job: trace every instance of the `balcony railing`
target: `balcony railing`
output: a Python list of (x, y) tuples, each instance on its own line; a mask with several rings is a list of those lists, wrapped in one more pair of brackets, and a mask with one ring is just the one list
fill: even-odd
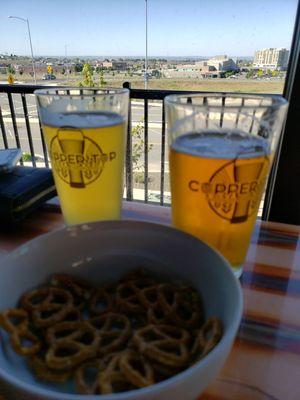
[[(0, 123), (2, 139), (2, 144), (0, 138), (0, 148), (18, 147), (30, 155), (30, 161), (33, 166), (44, 166), (49, 167), (49, 160), (45, 143), (43, 138), (42, 129), (37, 114), (33, 92), (37, 89), (42, 88), (53, 88), (53, 86), (25, 85), (0, 85), (0, 97), (2, 98), (0, 104)], [(125, 198), (129, 201), (135, 199), (134, 194), (134, 187), (133, 176), (134, 178), (132, 148), (133, 142), (132, 133), (134, 102), (138, 101), (143, 107), (142, 115), (143, 119), (142, 125), (143, 129), (143, 178), (144, 186), (142, 191), (143, 195), (143, 201), (147, 202), (151, 201), (149, 194), (149, 110), (149, 102), (152, 101), (159, 105), (160, 114), (159, 123), (160, 128), (159, 175), (159, 194), (157, 204), (163, 205), (166, 204), (165, 188), (166, 164), (167, 153), (166, 148), (166, 124), (164, 116), (164, 106), (163, 101), (165, 97), (170, 94), (183, 93), (194, 93), (190, 91), (157, 90), (131, 89), (129, 83), (125, 82), (123, 86), (130, 89), (130, 100), (126, 155), (125, 172), (126, 194)], [(270, 216), (271, 193), (273, 196), (274, 180), (272, 188), (268, 188), (265, 198), (265, 208), (263, 214), (264, 219)], [(299, 223), (299, 216), (296, 215), (297, 208), (293, 216), (293, 221), (284, 219), (284, 213), (282, 213), (282, 218), (275, 218), (284, 222)], [(6, 109), (1, 109), (3, 103)], [(221, 96), (226, 93), (220, 93)], [(212, 92), (205, 92), (208, 94)]]

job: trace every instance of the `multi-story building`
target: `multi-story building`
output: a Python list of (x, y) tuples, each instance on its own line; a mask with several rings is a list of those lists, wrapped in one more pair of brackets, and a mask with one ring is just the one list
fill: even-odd
[(289, 51), (285, 48), (266, 48), (268, 49), (263, 49), (255, 52), (253, 64), (253, 67), (257, 68), (275, 70), (286, 70), (288, 65)]
[(215, 56), (208, 60), (195, 63), (201, 67), (199, 68), (208, 67), (206, 66), (214, 67), (216, 71), (223, 72), (232, 70), (236, 70), (238, 69), (236, 64), (232, 59), (225, 55), (221, 55), (219, 56)]

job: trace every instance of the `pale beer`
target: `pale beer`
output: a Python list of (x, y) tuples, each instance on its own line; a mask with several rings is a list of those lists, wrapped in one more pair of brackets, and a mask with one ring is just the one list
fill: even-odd
[(99, 220), (119, 219), (121, 211), (121, 201), (123, 193), (123, 163), (125, 128), (125, 122), (123, 117), (116, 113), (108, 111), (86, 112), (77, 112), (59, 113), (44, 116), (42, 122), (43, 132), (49, 152), (55, 182), (65, 220), (69, 224), (74, 224)]
[(170, 146), (170, 160), (173, 222), (175, 226), (201, 239), (218, 250), (227, 258), (234, 268), (240, 268), (244, 261), (253, 227), (255, 223), (258, 209), (264, 189), (271, 162), (270, 156), (266, 142), (263, 138), (241, 132), (215, 132), (205, 131), (188, 133), (176, 137)]

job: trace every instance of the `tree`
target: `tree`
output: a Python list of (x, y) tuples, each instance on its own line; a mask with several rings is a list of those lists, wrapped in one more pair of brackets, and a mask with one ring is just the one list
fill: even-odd
[(83, 68), (83, 64), (79, 63), (77, 63), (76, 65), (75, 63), (74, 70), (76, 72), (82, 72)]
[[(142, 124), (142, 122), (141, 122), (136, 125), (136, 126), (132, 128), (132, 156), (133, 170), (140, 170), (140, 169), (143, 165), (142, 161), (141, 159), (144, 153), (144, 144), (145, 146), (144, 137), (144, 128)], [(152, 151), (153, 145), (154, 144), (150, 144), (149, 146), (148, 144), (148, 152)]]
[(8, 73), (11, 74), (15, 74), (15, 70), (13, 66), (11, 65), (9, 65), (7, 69)]
[(82, 80), (79, 84), (79, 86), (83, 86), (94, 87), (95, 85), (95, 83), (93, 77), (93, 70), (92, 66), (88, 63), (85, 63), (82, 70), (83, 79)]
[(246, 75), (247, 80), (248, 79), (253, 78), (253, 77), (255, 73), (255, 71), (253, 70), (249, 70)]
[(158, 79), (159, 78), (161, 78), (162, 74), (160, 70), (156, 69), (155, 68), (152, 72), (152, 76), (153, 76)]
[(62, 68), (61, 74), (62, 73), (64, 75), (66, 71), (65, 68)]
[(99, 86), (102, 87), (106, 85), (107, 83), (104, 79), (104, 75), (102, 70), (99, 74)]
[(259, 77), (262, 77), (264, 75), (264, 71), (260, 69), (259, 69), (257, 73), (258, 78)]

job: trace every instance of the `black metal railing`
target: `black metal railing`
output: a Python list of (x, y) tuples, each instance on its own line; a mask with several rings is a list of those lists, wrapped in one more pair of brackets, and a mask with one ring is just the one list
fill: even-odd
[[(43, 88), (53, 89), (53, 86), (35, 85), (9, 85), (5, 84), (0, 86), (0, 127), (2, 136), (2, 148), (17, 147), (30, 155), (30, 161), (33, 166), (44, 166), (49, 167), (49, 161), (47, 151), (42, 132), (42, 130), (33, 98), (33, 92), (38, 89)], [(143, 129), (144, 133), (143, 166), (143, 179), (144, 185), (143, 192), (143, 202), (149, 202), (149, 196), (149, 101), (156, 101), (161, 103), (160, 164), (159, 195), (158, 204), (165, 205), (165, 183), (166, 139), (166, 125), (165, 121), (163, 100), (167, 95), (181, 93), (181, 94), (194, 93), (191, 91), (157, 90), (131, 89), (129, 82), (124, 82), (123, 87), (130, 88), (130, 100), (143, 100)], [(125, 169), (126, 195), (127, 200), (134, 200), (133, 189), (134, 185), (132, 155), (132, 107), (130, 102), (129, 110), (127, 140)], [(4, 104), (6, 107), (4, 116), (1, 107)], [(28, 96), (31, 96), (31, 103), (28, 107)], [(30, 114), (29, 107), (34, 108), (33, 114)], [(22, 105), (16, 109), (15, 102)], [(37, 146), (41, 151), (36, 151)], [(22, 132), (20, 135), (20, 128)]]
[[(0, 148), (19, 147), (24, 151), (29, 153), (31, 162), (33, 166), (49, 166), (49, 161), (40, 123), (38, 117), (33, 93), (36, 89), (45, 88), (53, 89), (53, 86), (31, 85), (0, 85), (0, 127), (1, 131), (0, 142)], [(159, 176), (157, 189), (159, 194), (155, 204), (166, 205), (166, 184), (165, 180), (166, 172), (165, 164), (166, 160), (166, 123), (164, 115), (164, 107), (163, 100), (167, 95), (180, 93), (183, 94), (196, 93), (191, 91), (157, 90), (131, 89), (127, 81), (122, 85), (130, 89), (130, 102), (129, 111), (125, 169), (126, 195), (127, 200), (137, 200), (134, 196), (134, 176), (132, 151), (133, 143), (132, 132), (133, 114), (134, 108), (131, 101), (135, 100), (140, 101), (143, 106), (143, 150), (143, 182), (142, 197), (144, 202), (153, 201), (149, 193), (149, 124), (149, 101), (160, 103), (159, 111), (161, 109), (160, 122), (160, 168), (158, 172)], [(269, 202), (269, 192), (265, 194), (266, 204)], [(223, 102), (227, 93), (220, 92), (220, 96), (224, 95)], [(4, 113), (1, 108), (1, 104), (5, 106)], [(220, 123), (222, 126), (222, 112), (220, 118)], [(213, 92), (204, 92), (208, 95)]]

